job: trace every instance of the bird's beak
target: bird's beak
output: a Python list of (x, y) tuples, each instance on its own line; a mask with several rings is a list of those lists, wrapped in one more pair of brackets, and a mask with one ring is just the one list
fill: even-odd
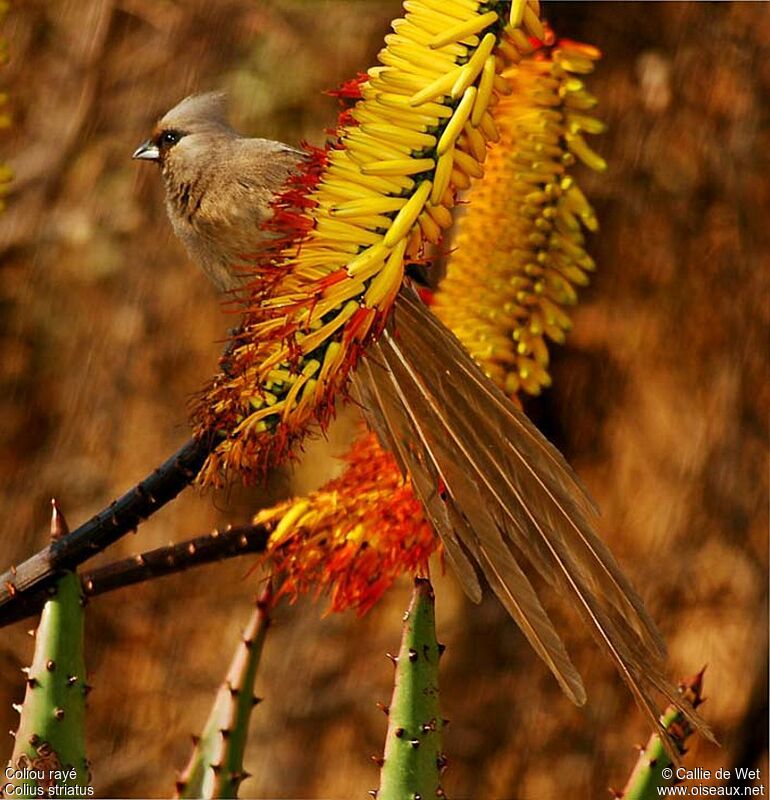
[(160, 161), (160, 152), (157, 146), (151, 140), (147, 140), (136, 149), (131, 158), (133, 159), (156, 161)]

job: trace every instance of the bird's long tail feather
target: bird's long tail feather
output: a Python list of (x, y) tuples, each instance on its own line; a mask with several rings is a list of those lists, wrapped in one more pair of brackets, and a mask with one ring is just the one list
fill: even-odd
[(710, 737), (708, 730), (663, 674), (665, 646), (642, 602), (593, 528), (597, 509), (562, 456), (508, 398), (487, 379), (453, 335), (427, 309), (412, 289), (403, 289), (396, 303), (393, 322), (372, 347), (356, 372), (356, 389), (373, 427), (410, 476), (415, 490), (444, 543), (446, 556), (470, 598), (477, 602), (482, 596), (474, 562), (571, 700), (584, 704), (586, 695), (579, 675), (520, 564), (527, 561), (549, 584), (568, 595), (616, 666), (643, 711), (668, 742), (649, 690), (655, 689), (679, 706), (693, 725)]

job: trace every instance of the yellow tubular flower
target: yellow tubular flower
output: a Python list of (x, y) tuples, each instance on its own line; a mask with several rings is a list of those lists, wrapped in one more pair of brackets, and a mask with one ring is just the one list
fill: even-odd
[(497, 140), (496, 104), (509, 85), (500, 77), (505, 67), (533, 48), (527, 36), (541, 34), (537, 0), (517, 4), (515, 28), (511, 26), (511, 0), (404, 0), (405, 16), (395, 22), (376, 66), (366, 76), (343, 87), (339, 96), (355, 102), (342, 115), (334, 140), (323, 150), (308, 149), (308, 157), (275, 205), (275, 215), (269, 226), (278, 234), (277, 244), (247, 265), (253, 275), (244, 323), (194, 415), (198, 435), (216, 434), (221, 441), (200, 475), (203, 483), (219, 483), (233, 469), (250, 478), (290, 456), (312, 422), (327, 424), (336, 394), (346, 386), (350, 371), (368, 343), (382, 331), (403, 278), (405, 263), (423, 257), (426, 242), (439, 243), (450, 222), (456, 193), (482, 174), (486, 143)]
[[(452, 210), (432, 200), (444, 196), (442, 164), (468, 163), (467, 174), (475, 176), (485, 162), (486, 176), (469, 192), (467, 212), (460, 222), (448, 273), (435, 298), (434, 309), (498, 383), (512, 394), (522, 389), (536, 393), (546, 382), (547, 349), (542, 334), (561, 342), (568, 320), (558, 310), (575, 299), (571, 284), (582, 285), (592, 264), (583, 250), (579, 223), (593, 231), (597, 226), (588, 203), (566, 170), (573, 160), (568, 154), (568, 135), (602, 132), (604, 125), (589, 115), (559, 108), (559, 100), (578, 90), (581, 106), (593, 103), (583, 89), (564, 85), (572, 72), (589, 73), (599, 53), (588, 46), (569, 43), (530, 55), (506, 75), (505, 96), (495, 109), (502, 142), (488, 150), (486, 138), (470, 119), (465, 121), (454, 152), (439, 156), (435, 182), (426, 181), (408, 200), (373, 196), (340, 203), (333, 211), (337, 218), (397, 212), (388, 234), (407, 246), (403, 231), (413, 227), (415, 216), (422, 208), (442, 229), (452, 225)], [(345, 473), (319, 491), (258, 513), (255, 522), (274, 526), (267, 556), (279, 581), (280, 592), (294, 597), (303, 592), (329, 593), (332, 612), (352, 607), (362, 613), (370, 608), (397, 576), (421, 568), (439, 541), (431, 531), (407, 480), (402, 479), (394, 459), (370, 433), (352, 446)], [(368, 274), (388, 250), (369, 248), (346, 268), (355, 275)], [(491, 95), (495, 72), (494, 56), (485, 58), (478, 93)], [(366, 294), (367, 302), (380, 283), (390, 284), (387, 267), (372, 281)], [(533, 380), (521, 375), (531, 360), (542, 367)], [(549, 254), (554, 266), (544, 267), (535, 276), (527, 264), (541, 264)], [(402, 253), (393, 251), (388, 262), (402, 264)], [(519, 172), (540, 176), (530, 181), (519, 179)], [(549, 231), (552, 242), (538, 245)], [(527, 303), (526, 291), (540, 303)], [(534, 288), (537, 279), (543, 283), (541, 292)]]
[[(484, 165), (485, 177), (466, 194), (467, 209), (458, 226), (445, 276), (435, 296), (434, 310), (491, 378), (512, 397), (523, 391), (534, 395), (550, 384), (548, 341), (563, 342), (571, 323), (565, 309), (577, 301), (576, 287), (585, 285), (595, 263), (585, 251), (584, 229), (596, 232), (598, 225), (593, 211), (569, 170), (577, 159), (596, 170), (605, 170), (605, 161), (588, 147), (582, 135), (602, 132), (605, 126), (588, 112), (596, 103), (577, 76), (590, 73), (600, 54), (595, 48), (567, 41), (534, 53), (504, 73), (511, 92), (500, 99), (494, 110), (501, 141), (491, 149)], [(475, 146), (469, 136), (462, 146), (471, 155)], [(479, 92), (488, 90), (494, 75)]]

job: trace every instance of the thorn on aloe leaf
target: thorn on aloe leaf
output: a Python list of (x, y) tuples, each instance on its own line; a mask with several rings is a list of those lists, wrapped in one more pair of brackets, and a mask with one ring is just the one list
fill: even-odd
[(430, 581), (424, 578), (416, 578), (410, 609), (404, 616), (402, 641), (398, 656), (392, 658), (396, 667), (394, 692), (388, 708), (388, 728), (378, 796), (382, 800), (403, 800), (407, 798), (432, 798), (440, 796), (441, 732), (444, 724), (439, 705), (438, 677), (439, 649), (435, 629), (434, 596)]
[[(83, 644), (84, 611), (81, 602), (82, 595), (79, 578), (75, 573), (65, 572), (59, 579), (51, 597), (45, 604), (36, 634), (32, 665), (25, 671), (26, 689), (24, 701), (18, 708), (21, 716), (9, 767), (16, 768), (18, 776), (9, 779), (8, 793), (18, 797), (37, 796), (49, 789), (57, 796), (75, 796), (74, 786), (80, 788), (79, 796), (83, 796), (90, 781), (90, 772), (85, 753), (85, 700), (83, 692), (71, 690), (81, 682), (78, 676), (85, 675)], [(55, 500), (52, 505), (51, 536), (53, 541), (68, 533), (68, 526)]]
[[(614, 795), (623, 800), (651, 800), (658, 797), (661, 788), (673, 785), (676, 781), (666, 777), (672, 766), (672, 762), (658, 734), (653, 734), (645, 746), (639, 748), (640, 752), (637, 762), (623, 791)], [(683, 715), (675, 706), (670, 705), (661, 717), (661, 721), (682, 756), (687, 752), (686, 741), (693, 734), (693, 729)], [(681, 695), (696, 709), (704, 702), (702, 691), (705, 666), (700, 672), (682, 681), (679, 687)]]
[(269, 585), (260, 597), (230, 665), (226, 679), (221, 685), (201, 736), (193, 737), (194, 749), (191, 759), (176, 785), (176, 798), (236, 798), (240, 784), (250, 775), (243, 768), (243, 758), (246, 745), (251, 711), (262, 699), (254, 694), (254, 685), (267, 631), (269, 627), (269, 613), (272, 606), (272, 594)]

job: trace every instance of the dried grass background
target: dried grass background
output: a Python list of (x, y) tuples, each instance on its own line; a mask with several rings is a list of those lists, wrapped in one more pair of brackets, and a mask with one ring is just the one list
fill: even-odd
[[(598, 146), (612, 166), (606, 177), (586, 179), (603, 227), (591, 246), (601, 267), (575, 316), (575, 331), (554, 362), (554, 388), (529, 410), (575, 465), (604, 509), (602, 531), (642, 594), (670, 643), (672, 678), (707, 668), (705, 714), (722, 742), (721, 750), (695, 741), (687, 763), (709, 769), (759, 761), (766, 780), (767, 548), (768, 269), (758, 256), (767, 244), (770, 14), (763, 3), (546, 3), (547, 12), (561, 34), (595, 43), (606, 53), (592, 86), (610, 130)], [(228, 324), (213, 293), (169, 233), (155, 170), (129, 160), (157, 116), (192, 90), (226, 87), (240, 129), (294, 143), (303, 138), (318, 144), (334, 118), (334, 103), (320, 92), (372, 64), (388, 23), (400, 10), (396, 0), (219, 0), (26, 0), (15, 4), (5, 25), (12, 60), (0, 79), (11, 92), (14, 123), (5, 151), (17, 177), (0, 229), (0, 561), (4, 567), (45, 543), (49, 497), (58, 497), (71, 524), (78, 524), (143, 475), (187, 437), (187, 401), (212, 372)], [(566, 609), (558, 611), (590, 695), (584, 711), (570, 706), (494, 599), (471, 608), (450, 576), (437, 580), (440, 637), (449, 645), (442, 672), (450, 767), (445, 784), (452, 798), (594, 798), (624, 781), (647, 730), (619, 679)], [(99, 796), (168, 797), (229, 659), (255, 590), (244, 560), (170, 578), (92, 601), (88, 617), (88, 661), (95, 689), (90, 698), (89, 749)], [(401, 586), (363, 621), (347, 615), (318, 620), (323, 606), (306, 603), (279, 611), (258, 687), (266, 701), (255, 711), (245, 797), (356, 798), (378, 783), (369, 755), (380, 752), (386, 723), (373, 704), (390, 696), (392, 671), (383, 654), (396, 647), (409, 587)], [(328, 476), (350, 433), (343, 424), (326, 447), (315, 446), (295, 477), (283, 471), (263, 489), (201, 496), (189, 491), (110, 553), (110, 559), (239, 521), (270, 498), (311, 488)], [(22, 623), (0, 633), (0, 731), (16, 727), (10, 703), (20, 701), (31, 644)]]

